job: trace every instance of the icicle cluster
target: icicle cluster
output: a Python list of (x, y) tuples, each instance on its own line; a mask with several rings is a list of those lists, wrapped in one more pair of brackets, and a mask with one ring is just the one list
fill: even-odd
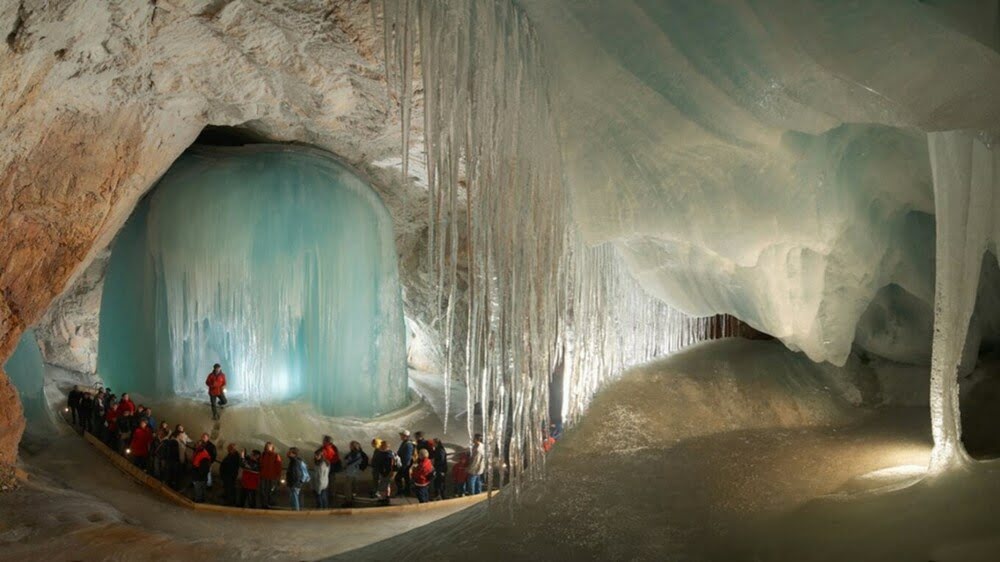
[(411, 67), (418, 58), (423, 84), (424, 134), (429, 190), (429, 249), (438, 300), (441, 304), (447, 376), (464, 379), (468, 389), (468, 412), (482, 408), (482, 427), (476, 427), (476, 416), (468, 416), (468, 433), (483, 432), (490, 454), (488, 475), (500, 463), (511, 480), (543, 466), (540, 446), (548, 418), (550, 376), (559, 361), (565, 365), (565, 408), (570, 420), (579, 415), (600, 385), (626, 368), (700, 340), (719, 327), (706, 320), (690, 320), (644, 293), (629, 275), (613, 247), (587, 248), (573, 225), (567, 191), (563, 185), (558, 140), (551, 115), (538, 44), (523, 13), (507, 0), (472, 2), (385, 0), (383, 4), (387, 79), (401, 107), (404, 174), (409, 150), (409, 108), (412, 102)]

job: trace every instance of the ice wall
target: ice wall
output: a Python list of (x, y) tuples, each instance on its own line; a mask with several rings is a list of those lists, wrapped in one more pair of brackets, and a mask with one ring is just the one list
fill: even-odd
[[(985, 93), (1000, 87), (1000, 56), (985, 42), (991, 35), (967, 31), (970, 27), (995, 27), (995, 6), (956, 2), (828, 2), (809, 0), (740, 0), (736, 1), (624, 0), (620, 2), (525, 0), (519, 2), (539, 39), (574, 216), (587, 242), (616, 244), (648, 292), (689, 314), (731, 313), (816, 360), (842, 364), (851, 350), (859, 320), (879, 291), (894, 284), (930, 308), (934, 297), (933, 222), (934, 204), (924, 131), (996, 123), (1000, 109)], [(892, 320), (884, 326), (896, 326), (894, 357), (916, 350), (927, 328), (905, 331), (910, 322)], [(890, 339), (877, 335), (876, 347), (884, 351)]]
[(25, 416), (32, 424), (47, 418), (47, 408), (43, 392), (44, 378), (44, 367), (41, 354), (33, 330), (27, 330), (23, 334), (14, 352), (3, 365), (3, 369), (16, 387), (21, 400)]
[(269, 402), (305, 397), (326, 415), (371, 416), (403, 405), (407, 398), (405, 335), (391, 219), (378, 197), (362, 180), (324, 154), (310, 150), (260, 145), (229, 149), (194, 149), (181, 157), (136, 210), (114, 243), (103, 294), (98, 372), (115, 391), (133, 391), (153, 397), (176, 394), (205, 396), (204, 380), (213, 363), (221, 363), (229, 379), (229, 395), (248, 401)]

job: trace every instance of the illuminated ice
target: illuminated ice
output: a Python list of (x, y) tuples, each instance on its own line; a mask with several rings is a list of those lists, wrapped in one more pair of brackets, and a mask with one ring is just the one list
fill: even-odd
[(220, 362), (228, 376), (228, 395), (252, 402), (269, 402), (305, 397), (326, 415), (371, 416), (403, 405), (407, 398), (405, 335), (392, 225), (387, 211), (371, 188), (338, 163), (316, 151), (268, 146), (234, 149), (198, 149), (183, 155), (134, 213), (114, 243), (103, 295), (98, 371), (112, 388), (152, 396), (205, 394), (204, 380), (213, 363)]
[(33, 330), (28, 330), (23, 333), (19, 342), (13, 353), (3, 365), (3, 369), (17, 389), (27, 419), (35, 422), (46, 415), (46, 405), (43, 391), (44, 379), (44, 369), (42, 357)]

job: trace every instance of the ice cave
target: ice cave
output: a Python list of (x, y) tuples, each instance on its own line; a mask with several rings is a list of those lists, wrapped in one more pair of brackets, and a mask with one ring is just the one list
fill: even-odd
[(328, 0), (164, 0), (140, 2), (0, 0), (0, 466), (0, 560), (192, 560), (880, 560), (988, 561), (1000, 558), (1000, 281), (1000, 44), (1000, 0)]

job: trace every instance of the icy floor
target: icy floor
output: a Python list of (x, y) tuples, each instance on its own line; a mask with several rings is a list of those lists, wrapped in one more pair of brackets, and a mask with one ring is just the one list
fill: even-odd
[[(526, 488), (523, 502), (513, 508), (478, 506), (398, 538), (365, 548), (364, 555), (388, 560), (399, 556), (489, 559), (502, 551), (512, 559), (567, 560), (995, 560), (1000, 546), (1000, 468), (988, 463), (932, 481), (920, 479), (929, 457), (930, 435), (927, 408), (844, 406), (856, 374), (844, 373), (839, 387), (834, 387), (836, 373), (821, 366), (809, 366), (772, 343), (725, 341), (706, 344), (666, 360), (635, 370), (600, 393), (584, 420), (560, 442), (550, 456), (549, 481)], [(864, 391), (877, 398), (879, 388)]]

